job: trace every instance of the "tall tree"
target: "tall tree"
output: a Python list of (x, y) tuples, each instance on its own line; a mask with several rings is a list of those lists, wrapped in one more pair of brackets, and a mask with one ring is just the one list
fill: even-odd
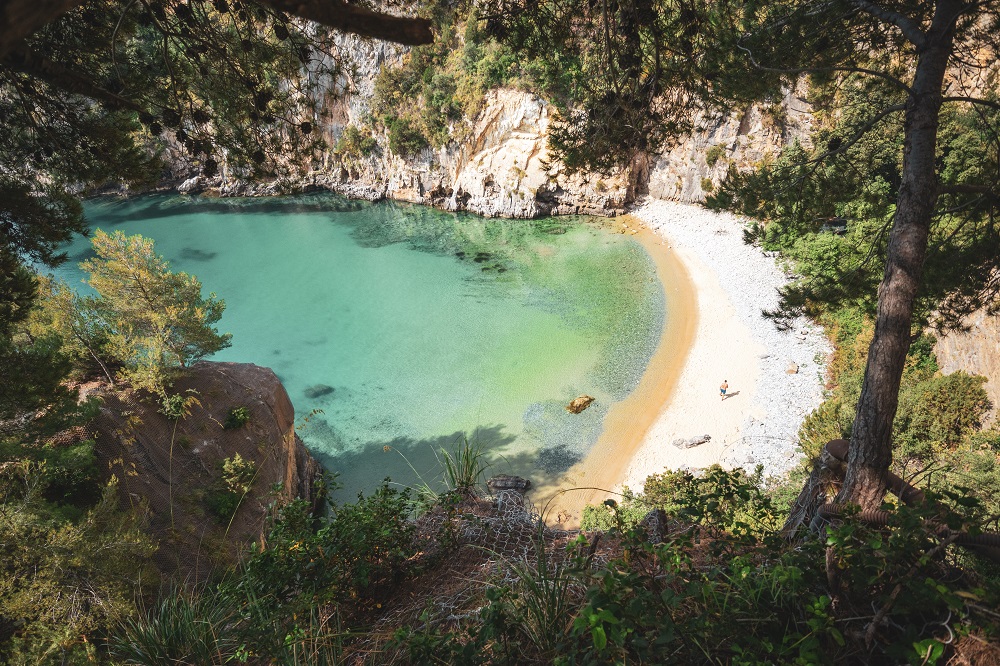
[[(725, 110), (752, 101), (773, 101), (800, 76), (841, 83), (862, 78), (878, 82), (891, 93), (869, 105), (867, 116), (848, 137), (838, 137), (798, 166), (815, 169), (892, 123), (901, 128), (903, 142), (892, 168), (896, 170), (883, 276), (878, 289), (875, 330), (851, 438), (847, 477), (838, 498), (869, 508), (878, 506), (884, 496), (892, 453), (892, 425), (897, 407), (900, 380), (910, 342), (932, 227), (944, 219), (961, 218), (960, 227), (980, 227), (994, 243), (973, 266), (954, 277), (953, 311), (984, 304), (997, 305), (997, 260), (995, 220), (1000, 200), (997, 79), (1000, 48), (1000, 2), (952, 0), (809, 0), (690, 2), (684, 0), (597, 2), (578, 0), (504, 1), (494, 8), (493, 32), (515, 46), (555, 40), (558, 50), (588, 35), (589, 25), (599, 25), (606, 31), (635, 20), (648, 30), (661, 25), (660, 39), (642, 39), (640, 50), (629, 54), (606, 45), (590, 60), (596, 63), (594, 81), (615, 79), (622, 59), (642, 58), (638, 72), (656, 71), (665, 62), (681, 62), (671, 70), (684, 72), (657, 99), (687, 99), (687, 112), (699, 105)], [(983, 143), (978, 155), (963, 169), (949, 168), (939, 142), (940, 117), (957, 106), (979, 121)], [(606, 155), (589, 156), (586, 142), (570, 147), (581, 161), (599, 163)], [(539, 17), (563, 27), (542, 36), (532, 25)], [(658, 102), (650, 102), (644, 118), (654, 118)], [(646, 132), (643, 122), (628, 125), (631, 132)], [(600, 31), (590, 31), (595, 47), (601, 47)], [(582, 119), (594, 115), (586, 106), (577, 113)]]

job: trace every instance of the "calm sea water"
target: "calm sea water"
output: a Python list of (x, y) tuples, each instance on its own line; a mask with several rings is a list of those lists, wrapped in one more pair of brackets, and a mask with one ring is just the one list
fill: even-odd
[[(198, 275), (206, 292), (216, 292), (228, 305), (218, 328), (233, 335), (233, 345), (214, 360), (250, 362), (272, 368), (282, 380), (296, 408), (302, 438), (340, 482), (339, 500), (373, 488), (386, 476), (403, 485), (441, 481), (440, 449), (453, 451), (464, 438), (485, 448), (493, 473), (514, 473), (540, 481), (560, 474), (585, 454), (598, 438), (606, 410), (635, 388), (658, 342), (665, 317), (663, 295), (652, 261), (638, 241), (609, 231), (600, 220), (557, 218), (530, 221), (490, 219), (392, 203), (366, 204), (324, 195), (263, 200), (203, 199), (173, 196), (91, 201), (85, 210), (92, 227), (150, 237), (174, 270)], [(71, 258), (55, 275), (85, 290), (77, 263), (92, 256), (88, 239), (79, 238), (68, 249)], [(596, 405), (576, 416), (564, 411), (564, 405), (581, 392), (597, 397)]]

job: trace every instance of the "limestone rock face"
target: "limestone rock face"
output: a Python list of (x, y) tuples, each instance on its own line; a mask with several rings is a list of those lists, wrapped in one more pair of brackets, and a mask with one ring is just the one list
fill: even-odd
[(602, 176), (567, 173), (558, 162), (549, 163), (547, 137), (553, 111), (551, 106), (536, 96), (520, 91), (501, 89), (488, 93), (483, 109), (467, 128), (462, 138), (438, 150), (427, 148), (418, 155), (406, 157), (391, 154), (384, 145), (381, 153), (361, 159), (328, 155), (324, 168), (311, 174), (305, 185), (328, 188), (352, 197), (374, 200), (386, 198), (430, 205), (448, 210), (465, 210), (489, 217), (531, 218), (559, 214), (614, 214), (623, 212), (628, 201), (628, 180), (626, 175)]
[(970, 329), (966, 332), (951, 332), (938, 338), (934, 351), (939, 367), (944, 374), (950, 374), (960, 370), (970, 374), (985, 376), (988, 380), (984, 387), (990, 400), (994, 406), (984, 420), (984, 425), (992, 423), (996, 419), (997, 408), (1000, 403), (1000, 316), (988, 316), (985, 311), (981, 310), (968, 316), (962, 323)]
[(695, 118), (697, 130), (674, 146), (651, 158), (648, 179), (648, 193), (651, 197), (689, 202), (700, 202), (720, 184), (731, 165), (742, 171), (751, 168), (768, 156), (777, 155), (783, 147), (798, 139), (808, 146), (808, 135), (812, 125), (810, 105), (805, 101), (806, 85), (803, 79), (794, 89), (787, 90), (783, 99), (768, 107), (757, 105), (744, 109), (735, 109), (726, 116), (708, 116), (703, 114)]
[[(175, 422), (160, 413), (160, 401), (146, 394), (122, 393), (103, 387), (91, 392), (102, 400), (100, 413), (91, 425), (100, 468), (106, 477), (116, 476), (122, 503), (147, 512), (150, 532), (161, 541), (155, 560), (161, 571), (180, 571), (200, 578), (208, 573), (214, 563), (230, 559), (246, 545), (261, 538), (270, 502), (301, 498), (313, 501), (313, 483), (321, 469), (295, 434), (293, 407), (282, 384), (272, 370), (250, 364), (197, 362), (187, 376), (177, 381), (171, 392), (196, 399), (187, 416)], [(255, 478), (231, 521), (214, 516), (209, 509), (212, 494), (223, 488), (222, 461), (238, 454), (255, 468)], [(250, 414), (244, 426), (227, 430), (223, 426), (231, 409), (243, 406)]]
[[(618, 215), (642, 196), (700, 202), (720, 184), (731, 165), (745, 171), (798, 138), (807, 144), (811, 118), (804, 81), (772, 105), (737, 109), (721, 116), (698, 115), (695, 132), (656, 154), (636, 154), (625, 168), (611, 174), (571, 173), (548, 153), (547, 139), (556, 109), (541, 98), (523, 91), (503, 88), (489, 92), (477, 117), (453, 123), (450, 143), (439, 149), (427, 148), (416, 155), (400, 156), (389, 151), (387, 135), (375, 135), (379, 148), (366, 157), (337, 154), (331, 147), (308, 172), (299, 178), (272, 182), (247, 182), (223, 166), (221, 176), (197, 182), (222, 196), (263, 196), (326, 189), (354, 198), (372, 200), (395, 199), (456, 211), (468, 211), (489, 217), (531, 218), (564, 214)], [(361, 126), (371, 110), (375, 81), (381, 68), (395, 66), (408, 50), (344, 34), (336, 38), (336, 48), (348, 56), (353, 65), (340, 79), (319, 81), (330, 92), (321, 117), (311, 118), (329, 146), (335, 147), (347, 125)], [(189, 188), (195, 172), (179, 149), (167, 155), (175, 181)], [(314, 66), (306, 74), (313, 78), (320, 76)]]

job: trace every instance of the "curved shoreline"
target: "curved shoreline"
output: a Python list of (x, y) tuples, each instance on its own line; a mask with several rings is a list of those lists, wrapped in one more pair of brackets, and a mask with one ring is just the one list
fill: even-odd
[(651, 430), (669, 406), (691, 349), (695, 343), (698, 323), (697, 290), (683, 262), (665, 250), (664, 241), (638, 219), (626, 216), (615, 220), (615, 225), (622, 224), (624, 232), (632, 233), (642, 244), (653, 261), (664, 295), (666, 313), (665, 324), (656, 348), (638, 385), (625, 399), (611, 406), (605, 418), (601, 435), (585, 458), (576, 464), (553, 483), (536, 489), (535, 495), (549, 523), (577, 527), (585, 505), (603, 500), (620, 483)]
[[(650, 200), (635, 209), (625, 223), (641, 229), (639, 236), (656, 263), (670, 313), (660, 343), (637, 390), (609, 411), (601, 437), (589, 454), (554, 485), (539, 489), (536, 496), (549, 524), (576, 527), (586, 503), (596, 503), (626, 487), (640, 492), (647, 476), (669, 469), (699, 469), (718, 463), (728, 468), (763, 465), (765, 476), (782, 476), (799, 462), (797, 432), (804, 418), (822, 401), (826, 359), (832, 349), (821, 329), (805, 319), (796, 320), (791, 330), (780, 331), (761, 313), (778, 305), (778, 289), (790, 280), (771, 257), (742, 241), (743, 221), (735, 216), (666, 201)], [(712, 440), (689, 450), (673, 447), (672, 441), (708, 434)], [(718, 386), (728, 379), (730, 397), (721, 401)], [(795, 374), (786, 372), (792, 362), (799, 368)]]

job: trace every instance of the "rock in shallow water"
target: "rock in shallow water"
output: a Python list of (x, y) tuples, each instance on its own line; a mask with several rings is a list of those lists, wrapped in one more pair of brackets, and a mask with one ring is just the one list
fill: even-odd
[(575, 414), (579, 414), (593, 403), (595, 399), (591, 396), (587, 395), (581, 395), (571, 401), (565, 408), (568, 411)]

